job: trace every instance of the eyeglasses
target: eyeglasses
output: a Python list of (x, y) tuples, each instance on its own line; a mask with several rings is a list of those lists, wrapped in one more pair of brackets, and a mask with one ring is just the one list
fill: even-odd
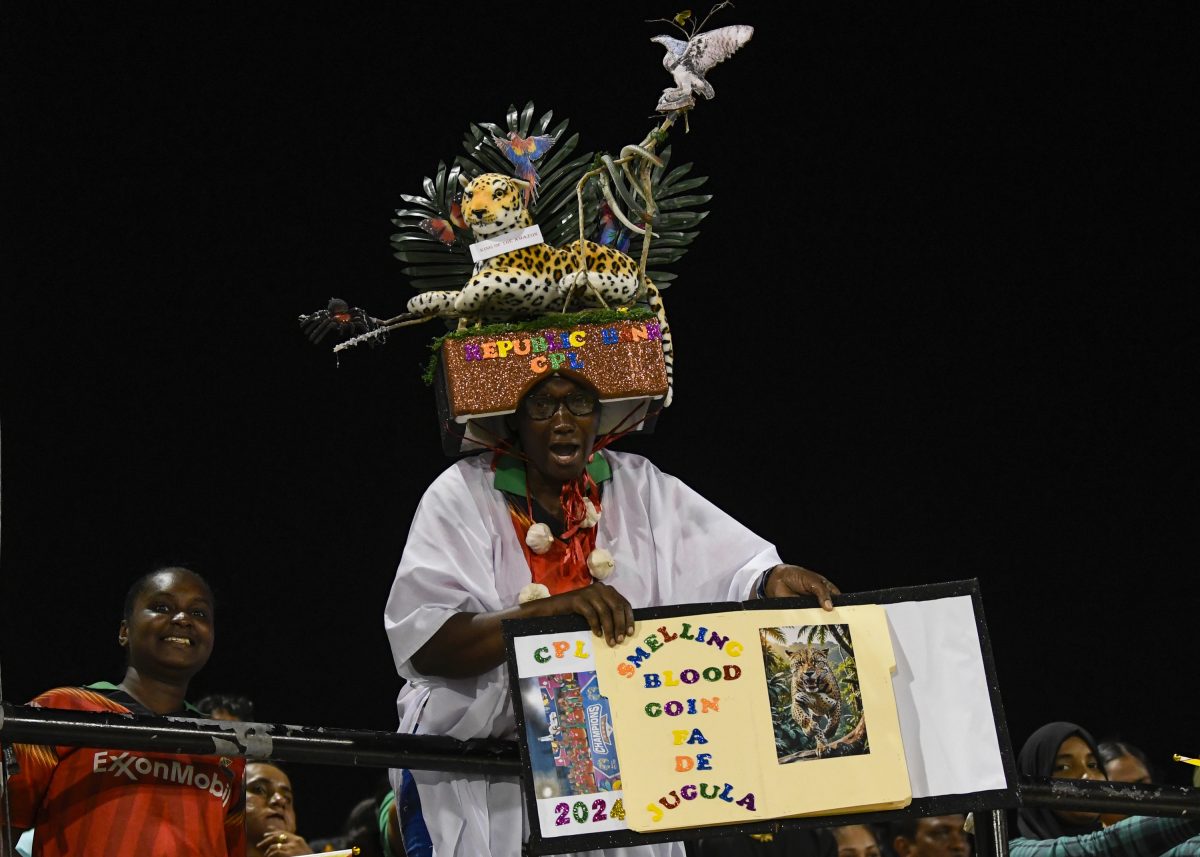
[(522, 402), (522, 406), (526, 415), (530, 418), (536, 420), (547, 420), (557, 413), (561, 405), (565, 405), (568, 411), (572, 414), (579, 417), (588, 416), (594, 412), (598, 403), (596, 397), (589, 393), (581, 391), (575, 391), (560, 399), (542, 395), (525, 397)]

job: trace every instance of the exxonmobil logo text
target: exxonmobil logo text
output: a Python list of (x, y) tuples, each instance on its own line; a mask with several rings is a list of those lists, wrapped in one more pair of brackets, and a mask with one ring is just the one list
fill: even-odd
[(214, 772), (196, 771), (194, 764), (171, 760), (152, 759), (129, 752), (114, 753), (110, 751), (101, 750), (94, 753), (93, 774), (107, 774), (120, 778), (124, 777), (136, 782), (146, 777), (168, 783), (192, 786), (208, 793), (221, 800), (222, 806), (228, 806), (232, 790), (231, 784), (225, 782)]

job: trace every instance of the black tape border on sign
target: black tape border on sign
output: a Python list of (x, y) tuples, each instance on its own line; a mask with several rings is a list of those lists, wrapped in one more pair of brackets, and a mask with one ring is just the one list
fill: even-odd
[[(1007, 726), (984, 612), (978, 579), (902, 587), (833, 596), (834, 606), (896, 603), (971, 596), (997, 737), (1007, 786), (1003, 789), (914, 799), (907, 808), (895, 810), (790, 819), (775, 819), (752, 823), (676, 830), (647, 834), (627, 830), (544, 838), (539, 829), (536, 802), (532, 787), (532, 770), (525, 734), (525, 726), (513, 640), (517, 637), (551, 633), (587, 631), (589, 626), (583, 618), (575, 615), (523, 620), (506, 620), (502, 623), (521, 761), (523, 793), (531, 829), (526, 852), (531, 855), (546, 855), (598, 849), (626, 847), (675, 841), (809, 829), (834, 825), (882, 823), (911, 818), (1015, 808), (1018, 804), (1015, 758)], [(634, 609), (635, 620), (652, 620), (707, 613), (746, 610), (806, 609), (820, 606), (813, 596), (740, 602), (717, 602)]]

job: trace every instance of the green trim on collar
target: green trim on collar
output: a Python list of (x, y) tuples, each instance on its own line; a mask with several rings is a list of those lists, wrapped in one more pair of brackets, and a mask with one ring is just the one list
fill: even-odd
[[(85, 689), (105, 690), (112, 691), (120, 691), (124, 692), (120, 686), (106, 681), (101, 681), (85, 685)], [(203, 717), (208, 717), (205, 714), (193, 705), (185, 700), (184, 702), (185, 710), (194, 712)]]
[(105, 681), (101, 681), (86, 685), (85, 686), (86, 689), (106, 690), (120, 690), (120, 686), (109, 682)]
[[(496, 464), (494, 486), (499, 491), (521, 496), (526, 495), (526, 475), (524, 462), (514, 456), (505, 455), (500, 457)], [(612, 479), (612, 467), (601, 452), (593, 453), (592, 459), (585, 468), (595, 482), (600, 483)]]

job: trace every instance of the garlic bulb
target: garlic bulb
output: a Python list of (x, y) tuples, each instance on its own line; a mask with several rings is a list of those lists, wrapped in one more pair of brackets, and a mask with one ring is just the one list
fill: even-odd
[(541, 555), (546, 553), (550, 548), (555, 540), (549, 527), (543, 523), (534, 523), (529, 529), (526, 535), (525, 540), (526, 545), (536, 554)]
[(548, 589), (545, 585), (538, 583), (531, 583), (522, 588), (518, 597), (518, 603), (523, 604), (531, 601), (549, 597), (550, 593)]
[(615, 561), (610, 553), (606, 550), (597, 548), (590, 553), (587, 559), (587, 563), (592, 577), (598, 580), (603, 580), (609, 577), (615, 568)]
[(581, 522), (580, 527), (586, 529), (594, 527), (600, 519), (601, 512), (596, 507), (590, 498), (584, 498), (585, 513), (584, 520)]

